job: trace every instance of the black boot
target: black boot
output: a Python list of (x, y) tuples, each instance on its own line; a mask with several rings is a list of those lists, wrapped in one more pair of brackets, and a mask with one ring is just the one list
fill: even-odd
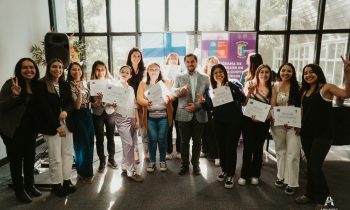
[(63, 184), (63, 188), (68, 192), (66, 193), (74, 193), (76, 190), (75, 186), (72, 184), (71, 180), (64, 180)]
[(32, 197), (38, 197), (42, 195), (42, 194), (34, 185), (30, 185), (32, 186), (25, 187), (25, 189), (28, 195), (30, 195)]
[(29, 196), (24, 189), (19, 189), (21, 190), (16, 190), (15, 193), (17, 200), (18, 200), (23, 203), (28, 203), (32, 202), (32, 200)]
[(63, 188), (61, 184), (53, 184), (52, 186), (52, 190), (54, 194), (55, 194), (59, 197), (63, 197), (68, 195), (67, 191)]

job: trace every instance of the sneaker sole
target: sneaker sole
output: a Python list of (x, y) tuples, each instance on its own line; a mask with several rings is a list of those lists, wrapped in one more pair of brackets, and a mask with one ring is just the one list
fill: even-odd
[(169, 169), (165, 168), (160, 168), (160, 171), (163, 172), (167, 171)]
[(154, 169), (146, 169), (147, 172), (152, 173), (156, 170)]
[(109, 163), (108, 162), (107, 166), (113, 169), (117, 169), (118, 167), (118, 165), (115, 166)]
[(225, 188), (228, 189), (232, 189), (234, 185), (226, 185), (225, 183)]
[(221, 182), (225, 180), (225, 176), (224, 178), (218, 178), (217, 176), (217, 181)]

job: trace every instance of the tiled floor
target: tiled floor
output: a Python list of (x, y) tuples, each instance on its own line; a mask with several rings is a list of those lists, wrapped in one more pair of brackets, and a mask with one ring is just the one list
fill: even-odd
[[(273, 157), (266, 155), (262, 171), (261, 181), (258, 186), (249, 185), (242, 187), (237, 184), (241, 165), (242, 145), (240, 145), (238, 151), (238, 161), (234, 188), (230, 190), (224, 188), (223, 183), (216, 182), (216, 176), (220, 169), (214, 166), (213, 162), (201, 157), (200, 162), (202, 176), (194, 176), (190, 174), (183, 176), (176, 175), (180, 165), (180, 160), (171, 160), (167, 161), (169, 170), (165, 172), (156, 171), (152, 174), (146, 173), (146, 165), (143, 161), (138, 165), (138, 169), (145, 178), (144, 183), (134, 183), (126, 177), (122, 176), (120, 167), (115, 170), (109, 168), (102, 174), (96, 172), (93, 184), (77, 184), (77, 192), (64, 198), (59, 198), (53, 195), (47, 190), (43, 189), (43, 196), (33, 199), (32, 204), (21, 204), (16, 201), (12, 190), (7, 187), (10, 178), (8, 164), (0, 168), (0, 209), (75, 209), (79, 210), (118, 209), (126, 210), (137, 209), (148, 210), (166, 209), (173, 210), (177, 209), (190, 210), (213, 210), (244, 209), (248, 210), (263, 209), (288, 209), (299, 210), (313, 209), (314, 205), (299, 205), (293, 202), (294, 196), (288, 196), (284, 194), (282, 189), (278, 189), (274, 185), (276, 173), (276, 164)], [(348, 197), (350, 190), (350, 147), (333, 147), (327, 158), (324, 168), (336, 207), (341, 210), (350, 208), (350, 203)], [(49, 183), (48, 171), (43, 169), (41, 174), (36, 175), (36, 183)], [(116, 160), (121, 162), (121, 147), (120, 138), (116, 136)], [(297, 191), (297, 195), (302, 194), (306, 181), (301, 169), (300, 182), (302, 188)], [(98, 166), (98, 161), (95, 154), (95, 172)], [(73, 175), (73, 181), (76, 182), (76, 171)], [(269, 146), (273, 149), (273, 141)]]

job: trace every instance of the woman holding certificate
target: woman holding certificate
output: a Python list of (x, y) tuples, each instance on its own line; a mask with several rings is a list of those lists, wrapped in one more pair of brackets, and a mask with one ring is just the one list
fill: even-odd
[[(261, 121), (257, 121), (254, 116), (250, 117), (244, 116), (243, 119), (243, 130), (242, 128), (244, 146), (243, 153), (243, 162), (241, 172), (241, 176), (238, 181), (238, 184), (242, 185), (246, 185), (246, 180), (250, 180), (250, 184), (257, 185), (259, 182), (259, 178), (261, 173), (263, 150), (263, 145), (268, 133), (270, 125), (269, 115)], [(262, 108), (266, 108), (266, 103), (269, 106), (272, 93), (271, 78), (271, 69), (267, 64), (262, 64), (257, 68), (255, 76), (255, 81), (246, 82), (247, 90), (248, 90), (247, 99), (249, 99), (248, 103), (246, 106), (246, 111), (251, 103), (256, 102), (261, 103), (260, 107), (255, 107), (261, 109), (257, 109), (256, 113), (262, 112)]]
[(160, 171), (166, 171), (167, 169), (166, 161), (167, 139), (167, 135), (168, 127), (172, 125), (172, 116), (173, 108), (171, 103), (166, 95), (170, 86), (168, 87), (164, 84), (160, 70), (160, 65), (156, 63), (150, 63), (147, 68), (147, 76), (146, 81), (142, 81), (138, 87), (137, 96), (137, 103), (141, 106), (143, 110), (142, 121), (142, 127), (147, 128), (148, 138), (149, 157), (150, 161), (147, 167), (147, 172), (154, 172), (156, 165), (156, 151), (158, 145), (159, 151), (160, 167)]
[[(271, 126), (271, 133), (275, 142), (276, 155), (277, 159), (277, 179), (275, 183), (276, 187), (282, 187), (286, 185), (285, 192), (286, 194), (291, 195), (295, 193), (295, 188), (299, 187), (299, 168), (301, 144), (300, 137), (296, 129), (287, 124), (283, 126)], [(272, 90), (271, 106), (291, 106), (300, 107), (301, 99), (300, 87), (297, 81), (295, 67), (290, 63), (285, 63), (279, 69), (277, 75), (278, 82), (276, 82)]]
[[(106, 158), (104, 152), (104, 126), (106, 126), (107, 149), (108, 155), (108, 166), (114, 169), (117, 169), (117, 164), (114, 158), (115, 152), (114, 134), (115, 130), (115, 104), (108, 104), (102, 103), (102, 93), (96, 93), (99, 95), (92, 97), (93, 120), (96, 139), (96, 148), (100, 163), (98, 168), (98, 172), (101, 173), (105, 170), (106, 164)], [(112, 79), (112, 77), (107, 69), (106, 65), (101, 61), (95, 61), (93, 65), (90, 80), (91, 95), (93, 90), (93, 89), (91, 84), (93, 80), (105, 80)]]
[[(225, 67), (221, 64), (217, 64), (212, 67), (210, 77), (211, 85), (213, 89), (211, 95), (207, 89), (204, 100), (203, 96), (198, 96), (198, 101), (208, 110), (213, 110), (213, 122), (215, 130), (216, 138), (218, 140), (219, 150), (220, 164), (222, 171), (217, 177), (217, 180), (221, 182), (225, 180), (225, 188), (233, 188), (235, 171), (236, 170), (237, 154), (236, 152), (241, 132), (243, 115), (242, 114), (242, 103), (245, 103), (246, 98), (243, 92), (241, 84), (238, 82), (234, 82), (228, 81), (228, 75)], [(223, 104), (217, 104), (216, 101), (222, 101), (222, 98), (231, 98), (231, 100), (227, 101)], [(227, 92), (221, 95), (216, 94), (218, 89), (225, 89)]]
[(320, 66), (313, 64), (306, 65), (303, 70), (302, 83), (302, 107), (303, 113), (302, 117), (301, 138), (302, 145), (307, 161), (307, 181), (306, 194), (296, 198), (295, 201), (302, 204), (306, 203), (315, 202), (317, 203), (316, 209), (322, 207), (330, 193), (325, 176), (322, 170), (322, 165), (331, 146), (332, 138), (332, 122), (331, 118), (332, 100), (335, 96), (342, 98), (350, 98), (350, 60), (342, 58), (344, 65), (345, 88), (340, 88), (335, 85), (327, 83), (325, 76)]
[(78, 176), (78, 180), (84, 183), (92, 183), (93, 179), (93, 163), (94, 141), (94, 128), (91, 111), (89, 104), (90, 96), (90, 91), (84, 78), (83, 68), (78, 62), (73, 62), (68, 66), (67, 80), (70, 84), (75, 108), (72, 113), (73, 122), (75, 126), (75, 129), (73, 133), (73, 139), (75, 155), (75, 162)]

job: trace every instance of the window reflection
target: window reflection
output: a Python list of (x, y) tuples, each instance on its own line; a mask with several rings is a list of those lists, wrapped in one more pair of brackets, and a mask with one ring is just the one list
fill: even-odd
[(78, 32), (78, 22), (77, 5), (77, 1), (75, 0), (64, 0), (66, 1), (59, 0), (55, 0), (56, 17), (57, 23), (57, 30), (61, 32)]
[(254, 25), (256, 10), (256, 0), (230, 0), (229, 5), (229, 30), (231, 31), (235, 30), (236, 31), (243, 31), (245, 30), (250, 31), (254, 30)]
[(224, 1), (202, 0), (198, 2), (198, 27), (199, 31), (224, 31), (225, 27), (225, 1)]
[(83, 10), (83, 14), (84, 22), (83, 20), (84, 26), (84, 31), (87, 32), (106, 32), (106, 9), (105, 0), (96, 0), (92, 1), (88, 0), (82, 0)]
[(85, 38), (87, 51), (86, 56), (86, 71), (89, 79), (92, 70), (92, 66), (95, 61), (98, 60), (103, 61), (108, 67), (108, 62), (107, 45), (107, 41), (106, 37), (87, 37)]
[(315, 35), (291, 35), (290, 38), (289, 57), (288, 61), (292, 63), (295, 67), (297, 73), (297, 77), (298, 81), (301, 81), (302, 77), (302, 70), (304, 66), (310, 63), (313, 63), (314, 59), (315, 47)]
[(350, 16), (350, 12), (349, 14), (350, 8), (350, 1), (338, 0), (333, 0), (331, 1), (326, 1), (325, 15), (324, 22), (324, 29), (335, 29), (342, 28), (349, 29), (350, 27), (350, 20), (349, 22)]
[(115, 36), (117, 37), (113, 37), (113, 46), (112, 51), (113, 49), (113, 62), (114, 60), (113, 67), (114, 77), (117, 78), (119, 74), (119, 70), (121, 66), (126, 64), (127, 56), (130, 49), (136, 46), (135, 39), (135, 37), (133, 36)]
[(285, 30), (286, 28), (287, 6), (287, 0), (261, 0), (260, 19), (260, 29), (263, 30)]
[(319, 0), (294, 0), (292, 6), (293, 6), (292, 10), (292, 14), (291, 27), (294, 30), (299, 30), (316, 29), (318, 13)]
[(280, 65), (282, 65), (283, 59), (283, 48), (284, 36), (282, 35), (263, 35), (259, 36), (259, 52), (262, 56), (264, 63), (269, 64), (274, 71), (277, 72)]
[(348, 40), (348, 34), (324, 34), (322, 40), (322, 46), (320, 60), (320, 64), (325, 74), (328, 83), (329, 82), (341, 86), (343, 83), (343, 68), (342, 61), (340, 56), (344, 56), (346, 52), (346, 48)]
[(115, 0), (111, 0), (111, 28), (113, 32), (132, 32), (136, 31), (135, 20), (135, 1)]
[(140, 28), (141, 32), (163, 32), (164, 30), (164, 17), (165, 19), (164, 10), (164, 0), (140, 0)]
[(169, 30), (172, 31), (193, 31), (194, 29), (194, 20), (195, 4), (194, 0), (169, 0)]

